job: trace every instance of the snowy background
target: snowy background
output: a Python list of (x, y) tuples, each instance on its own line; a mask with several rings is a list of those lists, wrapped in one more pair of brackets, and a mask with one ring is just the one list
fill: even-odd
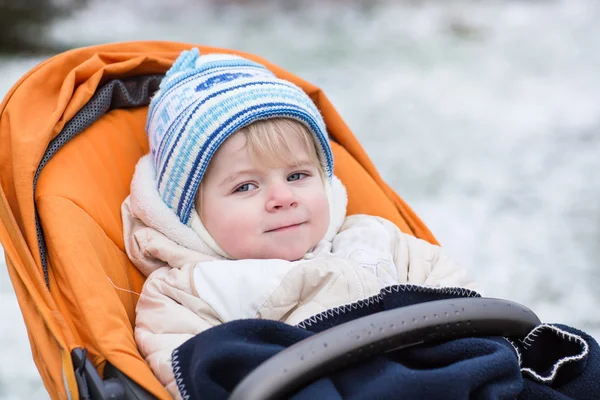
[[(74, 47), (97, 43), (143, 39), (174, 40), (238, 49), (258, 54), (321, 87), (359, 138), (385, 179), (405, 198), (450, 253), (480, 281), (486, 295), (512, 299), (530, 307), (546, 322), (561, 322), (583, 329), (600, 338), (600, 266), (600, 33), (600, 3), (594, 0), (516, 1), (436, 1), (432, 0), (356, 2), (305, 0), (302, 7), (283, 6), (287, 1), (211, 2), (199, 0), (92, 0), (89, 6), (68, 19), (53, 24), (48, 34), (53, 41)], [(0, 399), (43, 399), (48, 397), (33, 363), (25, 328), (2, 257), (0, 263)], [(43, 57), (0, 57), (0, 99), (20, 77)]]

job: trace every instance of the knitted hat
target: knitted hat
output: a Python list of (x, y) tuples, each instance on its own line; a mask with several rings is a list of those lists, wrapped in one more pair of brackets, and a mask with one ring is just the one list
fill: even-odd
[(167, 73), (150, 104), (146, 129), (149, 137), (150, 148), (156, 172), (156, 180), (158, 191), (163, 200), (178, 216), (182, 223), (189, 225), (196, 193), (210, 161), (220, 145), (230, 136), (242, 128), (258, 120), (280, 117), (291, 118), (303, 123), (313, 135), (325, 175), (330, 179), (333, 172), (333, 159), (323, 118), (313, 102), (300, 88), (288, 81), (278, 78), (264, 66), (238, 56), (222, 54), (211, 54), (200, 56), (198, 48), (194, 48), (181, 54)]

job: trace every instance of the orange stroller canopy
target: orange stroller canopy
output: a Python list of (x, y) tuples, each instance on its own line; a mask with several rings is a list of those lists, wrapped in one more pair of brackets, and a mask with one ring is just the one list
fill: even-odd
[[(138, 352), (133, 335), (135, 307), (145, 277), (129, 262), (124, 248), (120, 207), (127, 194), (136, 163), (149, 149), (144, 130), (148, 101), (164, 74), (182, 50), (196, 45), (168, 42), (132, 42), (87, 47), (60, 54), (40, 64), (24, 76), (9, 92), (0, 107), (0, 241), (5, 250), (8, 269), (25, 321), (36, 365), (52, 398), (79, 398), (77, 361), (74, 350), (84, 349), (90, 364), (103, 376), (109, 367), (118, 370), (156, 397), (166, 400), (169, 396)], [(383, 181), (358, 141), (319, 88), (254, 55), (234, 52), (263, 64), (280, 77), (294, 82), (310, 96), (322, 113), (328, 128), (335, 161), (335, 173), (346, 186), (348, 194), (348, 214), (363, 213), (385, 217), (399, 226), (401, 230), (434, 243), (434, 237), (404, 201)], [(235, 53), (231, 50), (199, 46), (201, 53), (218, 52)]]

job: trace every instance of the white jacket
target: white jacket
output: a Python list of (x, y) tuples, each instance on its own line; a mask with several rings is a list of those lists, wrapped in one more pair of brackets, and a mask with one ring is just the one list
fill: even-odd
[(330, 227), (324, 239), (300, 260), (291, 262), (283, 260), (226, 260), (206, 236), (200, 223), (189, 227), (181, 223), (177, 217), (161, 200), (153, 182), (154, 172), (149, 156), (145, 156), (138, 164), (131, 186), (131, 193), (122, 206), (126, 250), (131, 260), (147, 277), (136, 310), (135, 338), (140, 351), (158, 378), (175, 398), (180, 398), (171, 368), (171, 354), (174, 349), (197, 334), (215, 325), (238, 319), (249, 318), (273, 319), (294, 325), (325, 310), (376, 295), (384, 287), (400, 283), (434, 286), (476, 288), (465, 272), (446, 256), (441, 248), (403, 233), (391, 222), (382, 218), (364, 215), (345, 216), (347, 199), (345, 189), (337, 178), (333, 179)]

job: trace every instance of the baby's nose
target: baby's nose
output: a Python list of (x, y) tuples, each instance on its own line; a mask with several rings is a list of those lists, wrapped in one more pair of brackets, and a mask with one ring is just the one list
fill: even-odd
[(266, 206), (267, 211), (272, 211), (290, 208), (297, 206), (297, 200), (292, 190), (287, 186), (289, 185), (275, 185), (270, 189), (269, 197), (267, 201)]

